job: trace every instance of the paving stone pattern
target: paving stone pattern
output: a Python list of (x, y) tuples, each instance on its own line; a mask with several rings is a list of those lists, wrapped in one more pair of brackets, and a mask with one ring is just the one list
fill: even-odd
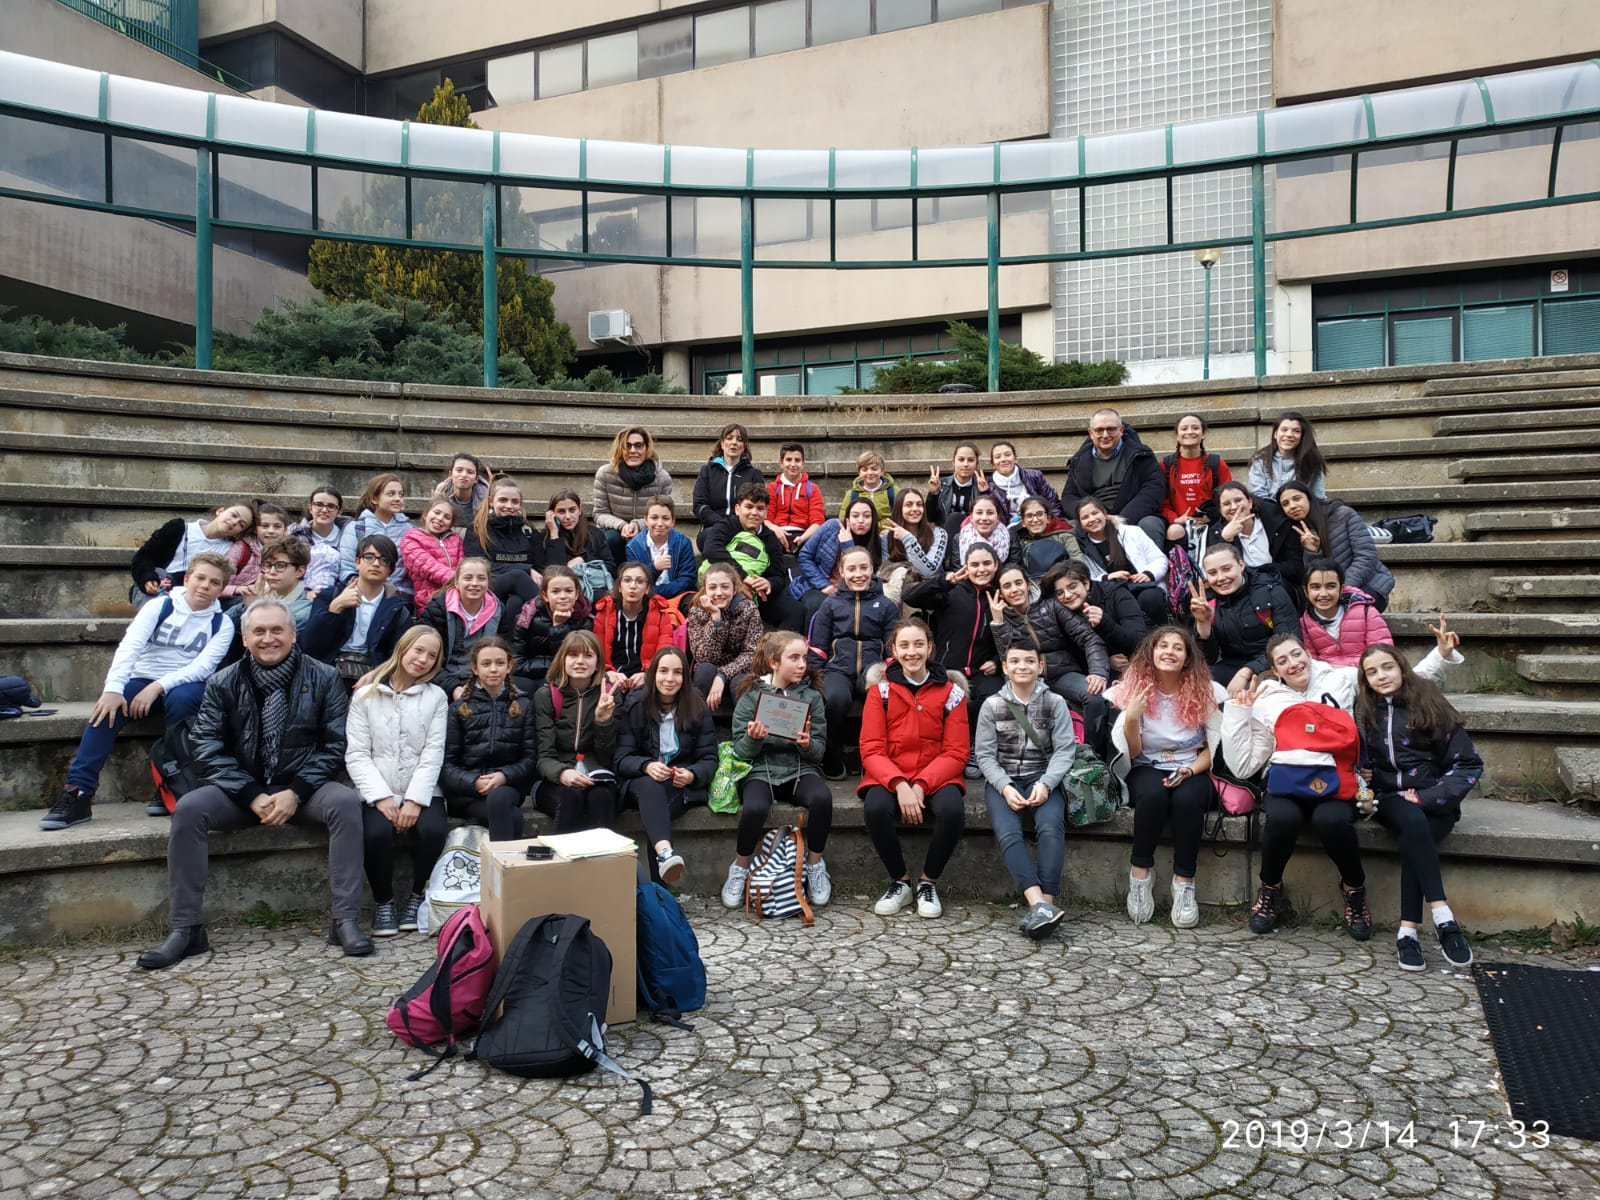
[(516, 1080), (474, 1063), (448, 1063), (424, 1082), (406, 1082), (423, 1057), (396, 1042), (382, 1023), (387, 1004), (427, 965), (431, 943), (411, 934), (382, 944), (373, 959), (343, 960), (308, 928), (218, 930), (215, 953), (150, 976), (133, 967), (137, 945), (32, 950), (0, 967), (0, 1197), (137, 1197), (681, 1197), (1101, 1197), (1512, 1198), (1600, 1196), (1600, 1146), (1564, 1139), (1515, 1151), (1494, 1131), (1471, 1147), (1472, 1121), (1505, 1124), (1497, 1073), (1471, 979), (1443, 969), (1430, 936), (1428, 974), (1401, 974), (1382, 935), (1365, 947), (1328, 931), (1300, 928), (1259, 939), (1223, 921), (1192, 931), (1130, 926), (1119, 913), (1074, 913), (1058, 941), (1036, 946), (1015, 933), (1016, 910), (952, 904), (941, 921), (879, 917), (842, 895), (809, 932), (788, 921), (759, 927), (704, 900), (686, 901), (708, 966), (711, 1000), (690, 1033), (639, 1023), (614, 1030), (614, 1054), (654, 1082), (655, 1115), (637, 1117), (638, 1091), (601, 1072), (567, 1081)]

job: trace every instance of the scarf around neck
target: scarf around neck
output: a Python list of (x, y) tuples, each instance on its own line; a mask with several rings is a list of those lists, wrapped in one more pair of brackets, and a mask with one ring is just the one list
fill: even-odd
[(295, 645), (281, 662), (271, 667), (262, 667), (252, 658), (245, 659), (247, 676), (259, 699), (261, 715), (261, 730), (262, 764), (264, 773), (269, 779), (276, 771), (290, 704), (290, 686), (301, 661), (302, 651)]
[(657, 467), (655, 460), (647, 459), (637, 468), (623, 462), (617, 469), (617, 476), (626, 488), (636, 492), (653, 483), (656, 477)]

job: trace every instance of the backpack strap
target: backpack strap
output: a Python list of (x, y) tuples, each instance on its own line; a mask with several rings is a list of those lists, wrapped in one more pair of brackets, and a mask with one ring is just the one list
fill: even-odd
[(1004, 703), (1021, 726), (1026, 736), (1040, 752), (1048, 755), (1052, 753), (1051, 747), (1047, 745), (1042, 735), (1028, 719), (1025, 708), (1013, 699), (1003, 698)]
[(163, 598), (157, 614), (156, 623), (158, 629), (174, 611), (174, 602), (169, 592)]
[(555, 718), (560, 719), (563, 709), (563, 700), (559, 687), (553, 683), (549, 683), (549, 689)]
[(543, 919), (532, 919), (525, 923), (512, 940), (499, 967), (487, 999), (479, 1029), (479, 1038), (474, 1040), (474, 1046), (465, 1056), (469, 1061), (477, 1057), (476, 1044), (480, 1037), (500, 1021), (500, 1012), (514, 976), (519, 972), (522, 960), (526, 955), (528, 945), (537, 929), (543, 925)]
[(590, 1029), (588, 1035), (578, 1040), (577, 1049), (601, 1067), (621, 1078), (637, 1084), (641, 1089), (640, 1116), (651, 1115), (653, 1100), (653, 1091), (646, 1081), (626, 1071), (605, 1052), (604, 1043), (605, 1028), (595, 1016), (589, 1013)]

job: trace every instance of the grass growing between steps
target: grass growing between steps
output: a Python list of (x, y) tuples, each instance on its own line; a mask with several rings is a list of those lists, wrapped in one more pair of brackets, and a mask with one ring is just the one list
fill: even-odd
[(1474, 939), (1484, 945), (1517, 948), (1532, 954), (1547, 955), (1562, 953), (1572, 953), (1586, 959), (1600, 961), (1600, 925), (1585, 920), (1580, 914), (1575, 913), (1571, 922), (1556, 921), (1547, 926), (1534, 927), (1485, 935)]

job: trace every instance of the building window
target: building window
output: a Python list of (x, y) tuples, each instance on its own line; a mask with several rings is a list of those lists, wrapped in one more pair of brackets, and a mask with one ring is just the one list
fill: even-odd
[(882, 33), (927, 24), (932, 21), (932, 0), (876, 0), (876, 13), (875, 32)]
[(871, 14), (868, 0), (811, 0), (811, 45), (819, 45), (867, 36), (871, 31)]
[(638, 79), (638, 33), (634, 29), (619, 33), (590, 39), (587, 44), (587, 67), (586, 86), (591, 89)]
[(694, 43), (692, 17), (684, 16), (643, 26), (639, 31), (639, 75), (641, 79), (654, 78), (691, 69), (693, 65)]
[(708, 67), (750, 58), (750, 14), (748, 8), (741, 7), (700, 15), (694, 19), (694, 64), (696, 68)]
[(771, 0), (753, 6), (754, 26), (754, 52), (757, 57), (804, 48), (806, 44), (806, 0)]
[(538, 94), (541, 99), (582, 91), (583, 86), (583, 46), (580, 42), (539, 51), (538, 62)]

